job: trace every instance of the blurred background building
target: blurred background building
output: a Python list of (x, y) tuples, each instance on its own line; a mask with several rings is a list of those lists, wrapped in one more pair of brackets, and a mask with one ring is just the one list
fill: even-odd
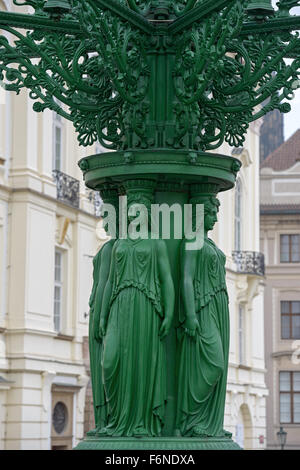
[[(88, 330), (88, 302), (92, 280), (92, 258), (100, 247), (98, 205), (97, 195), (85, 189), (77, 162), (83, 156), (104, 150), (98, 145), (88, 149), (79, 148), (71, 125), (52, 112), (34, 113), (27, 93), (23, 91), (18, 97), (7, 92), (0, 107), (0, 449), (71, 449), (93, 425), (87, 338)], [(227, 256), (227, 279), (230, 302), (231, 336), (225, 426), (241, 446), (250, 449), (263, 449), (266, 445), (266, 399), (264, 343), (264, 259), (260, 252), (259, 189), (259, 128), (261, 123), (252, 123), (243, 148), (232, 150), (224, 145), (218, 152), (232, 155), (244, 162), (235, 189), (220, 195), (221, 206), (219, 220), (212, 237)], [(0, 0), (0, 9), (11, 9), (12, 1)]]
[[(95, 231), (97, 222), (94, 205), (83, 185), (81, 175), (76, 163), (80, 156), (72, 129), (54, 113), (48, 112), (41, 117), (32, 111), (32, 104), (25, 92), (18, 97), (7, 96), (6, 105), (0, 108), (0, 152), (1, 158), (0, 185), (0, 293), (0, 374), (1, 440), (7, 449), (26, 448), (71, 448), (83, 433), (85, 395), (88, 379), (83, 358), (83, 339), (87, 334), (88, 312), (88, 298), (92, 277), (92, 258), (100, 244)], [(67, 427), (63, 437), (59, 431), (65, 423)]]
[(266, 379), (269, 392), (267, 403), (267, 440), (268, 448), (278, 448), (278, 442), (277, 434), (282, 426), (287, 434), (286, 449), (300, 449), (300, 128), (285, 142), (270, 154), (263, 162), (261, 166), (261, 250), (265, 253), (266, 269), (265, 314), (265, 343), (267, 375)]
[(225, 428), (232, 432), (235, 439), (244, 449), (263, 449), (266, 444), (265, 424), (266, 420), (266, 397), (268, 392), (265, 383), (264, 335), (264, 256), (260, 253), (259, 232), (259, 143), (260, 121), (251, 125), (243, 147), (232, 150), (225, 146), (219, 149), (219, 153), (229, 154), (241, 160), (243, 164), (234, 190), (220, 194), (221, 205), (219, 215), (219, 220), (212, 237), (227, 256), (227, 284), (229, 296), (230, 320), (230, 348), (226, 406), (225, 415)]

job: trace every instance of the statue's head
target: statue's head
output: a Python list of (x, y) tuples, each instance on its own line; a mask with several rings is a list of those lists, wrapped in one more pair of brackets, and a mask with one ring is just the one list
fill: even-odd
[(129, 224), (134, 222), (136, 219), (138, 224), (146, 226), (147, 230), (150, 224), (151, 206), (154, 201), (154, 192), (156, 185), (155, 181), (138, 179), (132, 179), (134, 180), (129, 180), (124, 183), (124, 188), (126, 192), (127, 199), (128, 221)]
[(215, 195), (199, 195), (199, 196), (192, 198), (190, 202), (194, 205), (199, 204), (204, 205), (204, 229), (205, 233), (206, 233), (214, 228), (214, 226), (218, 220), (218, 214), (219, 210), (220, 202)]
[(148, 223), (149, 226), (151, 210), (151, 205), (153, 202), (153, 196), (149, 193), (130, 192), (127, 194), (128, 216), (128, 222), (130, 223), (134, 222), (134, 220), (138, 218), (140, 223)]
[[(117, 219), (118, 221), (119, 202), (119, 198), (117, 189), (109, 186), (105, 186), (100, 192), (104, 205), (101, 209), (101, 216), (103, 219), (103, 228), (107, 234), (111, 236), (110, 229), (113, 226), (117, 238), (118, 236), (118, 226)], [(105, 205), (110, 205), (114, 210), (109, 215), (109, 206)]]
[(204, 226), (205, 232), (207, 232), (213, 229), (215, 224), (218, 220), (218, 215), (220, 203), (218, 199), (216, 197), (212, 196), (211, 195), (204, 203)]

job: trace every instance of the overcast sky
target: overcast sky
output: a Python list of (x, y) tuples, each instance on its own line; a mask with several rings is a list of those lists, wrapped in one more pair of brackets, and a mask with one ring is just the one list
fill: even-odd
[[(292, 108), (290, 113), (284, 115), (284, 129), (285, 139), (288, 139), (300, 126), (300, 89), (296, 90), (294, 99), (290, 103)], [(291, 10), (290, 14), (296, 14), (300, 15), (300, 7), (296, 7)], [(276, 9), (277, 0), (272, 0), (273, 5)]]

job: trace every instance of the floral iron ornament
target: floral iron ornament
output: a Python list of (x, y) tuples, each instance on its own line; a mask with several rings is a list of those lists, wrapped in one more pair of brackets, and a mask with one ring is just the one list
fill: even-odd
[[(37, 0), (14, 0), (14, 4), (33, 7), (35, 14), (0, 13), (0, 28), (11, 35), (11, 41), (5, 36), (0, 36), (0, 77), (7, 90), (18, 92), (24, 87), (30, 89), (30, 96), (34, 101), (34, 110), (40, 112), (48, 107), (73, 122), (81, 145), (88, 146), (99, 140), (105, 148), (119, 150), (152, 148), (207, 150), (218, 148), (225, 141), (234, 146), (241, 146), (250, 123), (274, 109), (284, 112), (289, 112), (294, 89), (298, 86), (300, 38), (295, 29), (299, 28), (300, 19), (289, 15), (289, 10), (300, 2), (279, 0), (276, 13), (267, 8), (263, 21), (256, 21), (250, 7), (253, 2), (237, 0), (136, 1), (132, 0), (95, 0), (60, 2)], [(288, 65), (284, 58), (292, 58), (292, 63)], [(21, 32), (18, 28), (28, 29), (26, 33)]]

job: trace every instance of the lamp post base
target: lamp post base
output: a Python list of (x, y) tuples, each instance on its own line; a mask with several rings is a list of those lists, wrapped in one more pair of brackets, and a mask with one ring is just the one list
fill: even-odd
[(212, 437), (202, 438), (194, 437), (190, 438), (174, 437), (148, 438), (134, 438), (112, 437), (103, 438), (91, 437), (87, 437), (76, 446), (75, 450), (156, 450), (169, 451), (186, 450), (190, 451), (203, 450), (242, 450), (238, 444), (229, 437)]
[[(85, 157), (79, 162), (87, 187), (99, 191), (104, 202), (109, 201), (110, 190), (117, 195), (135, 196), (137, 201), (144, 200), (174, 210), (173, 217), (166, 215), (158, 231), (165, 245), (170, 263), (170, 271), (175, 289), (179, 293), (182, 276), (184, 235), (177, 230), (184, 225), (185, 205), (196, 201), (206, 201), (215, 221), (218, 209), (217, 193), (233, 188), (241, 165), (240, 161), (232, 157), (210, 153), (200, 152), (174, 151), (161, 149), (155, 151), (145, 150), (122, 152), (113, 152)], [(75, 448), (79, 450), (191, 450), (232, 450), (241, 448), (225, 433), (216, 437), (206, 437), (202, 434), (195, 437), (179, 437), (174, 426), (182, 411), (177, 408), (177, 400), (187, 400), (184, 387), (179, 391), (175, 383), (188, 384), (191, 375), (195, 385), (201, 374), (198, 370), (193, 371), (190, 366), (190, 354), (197, 354), (184, 342), (187, 347), (182, 364), (178, 359), (181, 355), (182, 344), (177, 333), (181, 322), (179, 294), (174, 311), (174, 321), (165, 343), (167, 369), (166, 373), (167, 397), (164, 418), (163, 437), (157, 438), (137, 437), (133, 438), (117, 437), (104, 437), (104, 434), (91, 433)], [(214, 411), (210, 400), (210, 411), (206, 410), (205, 414), (214, 413), (214, 429), (222, 429), (223, 402), (225, 397), (227, 366), (224, 362), (224, 351), (228, 351), (227, 336), (229, 315), (225, 290), (225, 256), (212, 241), (206, 241), (205, 252), (208, 260), (199, 259), (200, 266), (206, 274), (208, 287), (201, 284), (203, 299), (214, 297), (218, 309), (219, 321), (224, 330), (217, 333), (214, 324), (210, 325), (210, 338), (217, 334), (223, 349), (221, 353), (215, 352), (207, 369), (212, 383), (221, 383)], [(137, 383), (139, 378), (131, 368), (131, 362), (125, 367)], [(131, 408), (131, 398), (126, 405), (127, 416), (136, 411)], [(130, 310), (130, 315), (136, 311), (139, 317), (144, 307), (139, 307)], [(127, 388), (129, 394), (134, 394), (133, 378)], [(99, 396), (103, 397), (106, 392), (99, 380)], [(196, 396), (200, 390), (196, 389), (189, 391), (187, 396)], [(121, 385), (113, 384), (116, 390), (126, 390), (120, 381)], [(138, 428), (145, 418), (141, 416), (134, 426)], [(163, 238), (164, 225), (167, 221), (169, 229)], [(116, 243), (125, 243), (126, 233)], [(221, 370), (224, 370), (224, 378), (219, 382)], [(140, 405), (147, 395), (145, 394), (140, 396)], [(164, 404), (164, 395), (159, 398), (159, 403)], [(121, 425), (122, 432), (126, 433), (126, 426)], [(160, 285), (161, 279), (158, 275), (156, 283)], [(151, 412), (147, 417), (148, 421), (153, 418)], [(123, 207), (119, 207), (119, 215), (123, 213)], [(124, 245), (124, 253), (128, 251), (128, 247)], [(115, 256), (110, 262), (117, 263)], [(204, 351), (205, 357), (212, 353)], [(141, 261), (135, 261), (136, 265), (140, 266)], [(112, 340), (108, 335), (107, 345)], [(99, 363), (98, 355), (95, 360), (95, 364)], [(145, 347), (140, 347), (139, 352), (144, 351)], [(160, 366), (155, 370), (155, 374), (160, 370)], [(153, 407), (152, 401), (147, 408)], [(115, 353), (123, 355), (121, 350)], [(210, 396), (204, 389), (204, 395)], [(127, 222), (122, 224), (127, 228)], [(217, 365), (217, 355), (220, 359)], [(176, 210), (180, 217), (176, 217)], [(144, 269), (147, 264), (145, 260)]]

